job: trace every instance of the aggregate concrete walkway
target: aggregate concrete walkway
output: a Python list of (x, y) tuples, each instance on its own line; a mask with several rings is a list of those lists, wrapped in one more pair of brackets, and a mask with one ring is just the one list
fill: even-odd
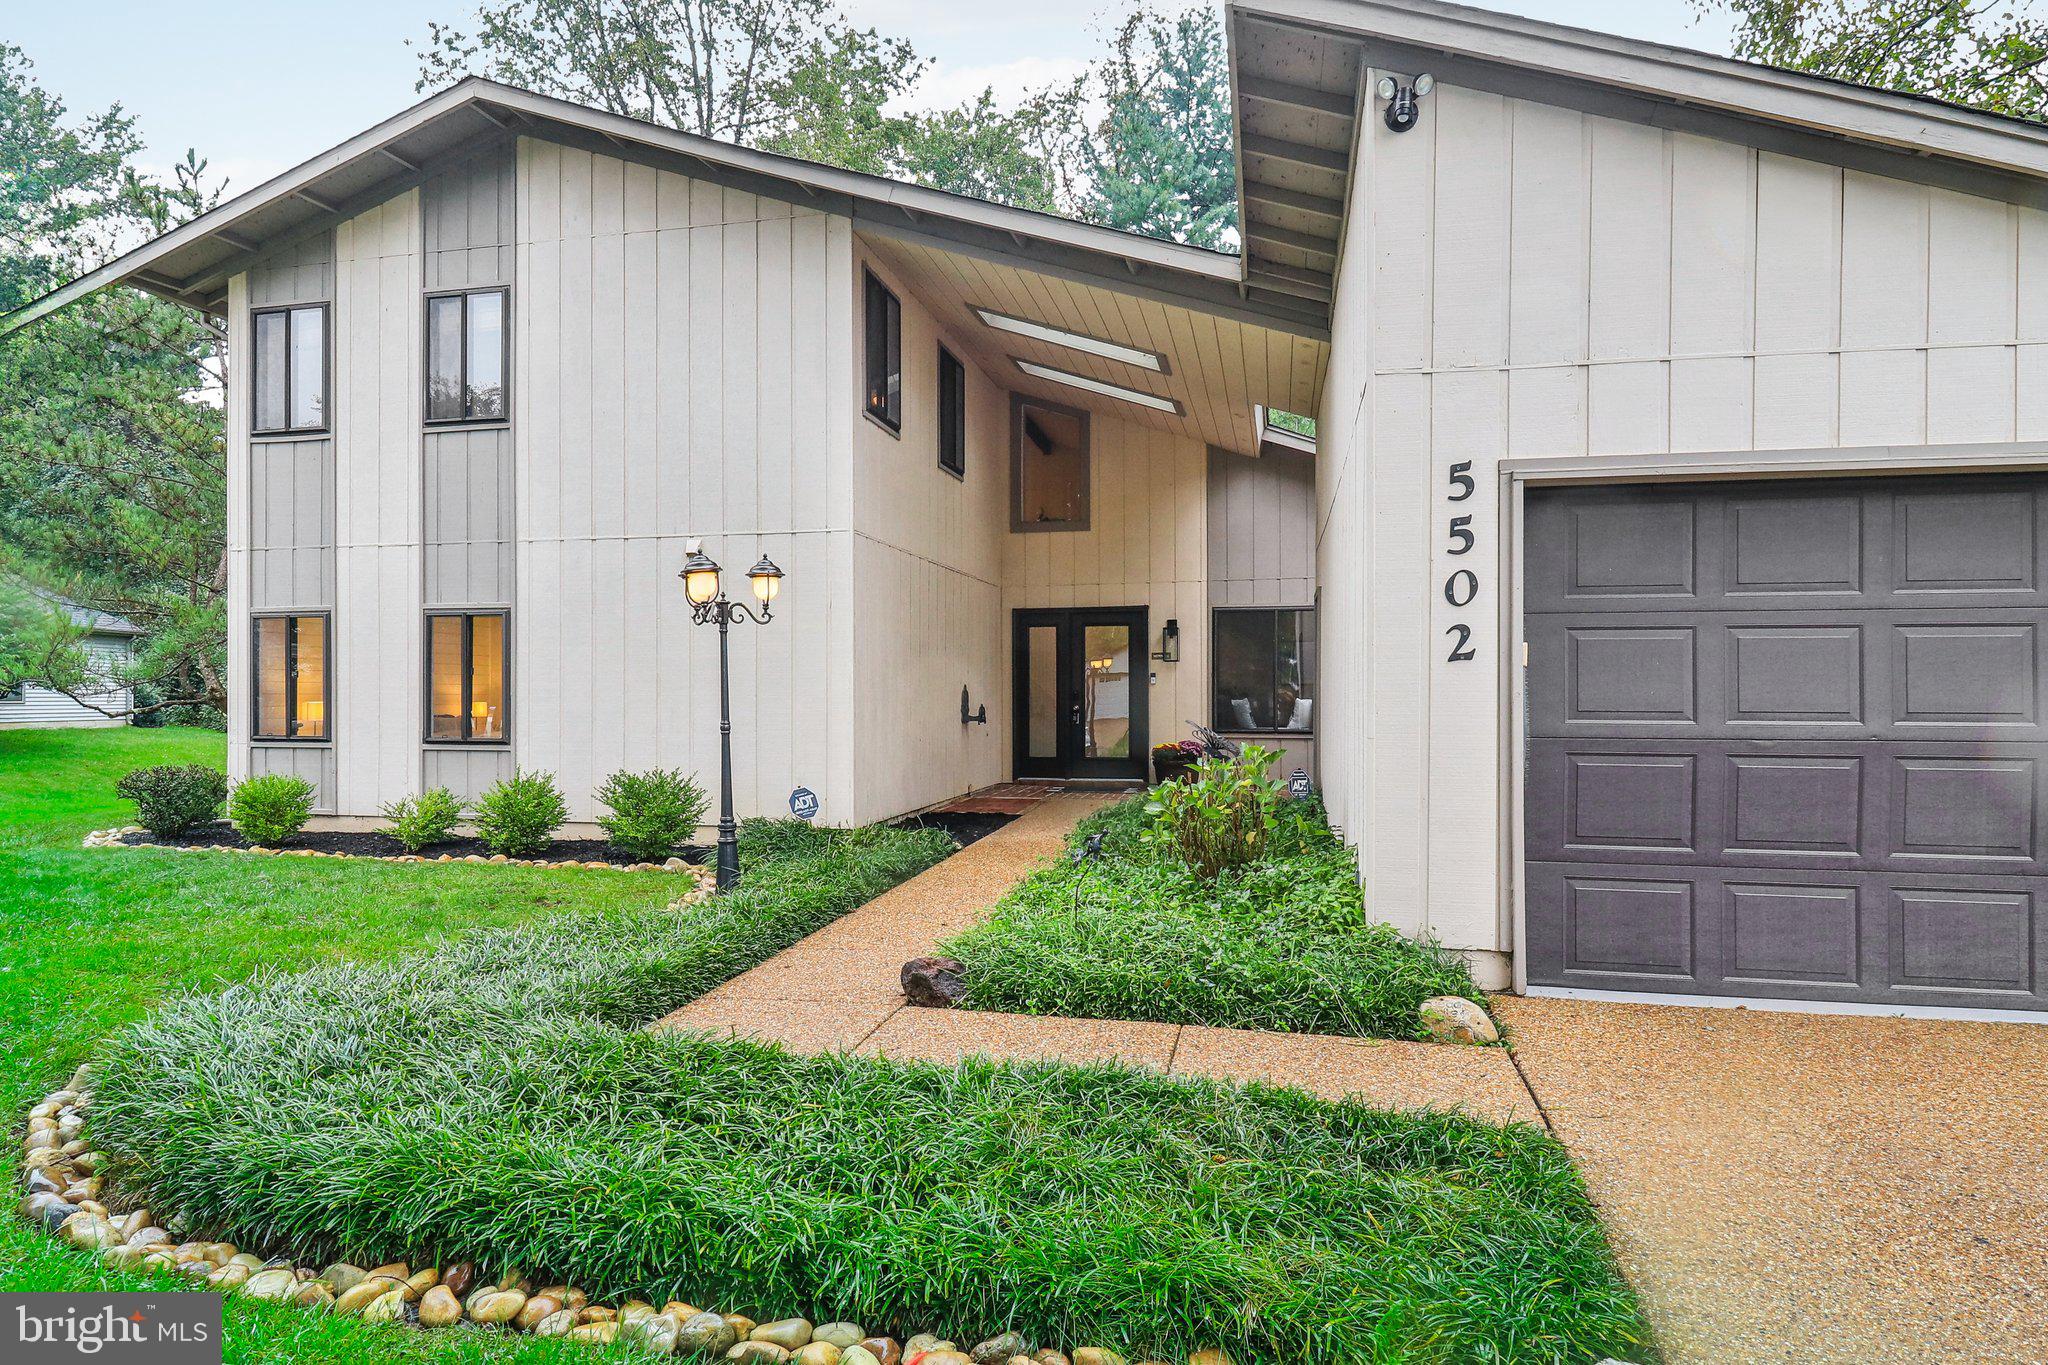
[(2048, 1147), (2040, 1133), (2048, 1108), (2048, 1026), (1965, 1023), (1498, 997), (1493, 1009), (1509, 1026), (1517, 1060), (1598, 1203), (1624, 1271), (1640, 1293), (1667, 1362), (2048, 1362)]
[(778, 1042), (796, 1051), (836, 1051), (950, 1062), (975, 1053), (1019, 1060), (1121, 1061), (1174, 1074), (1286, 1084), (1331, 1098), (1354, 1096), (1385, 1107), (1455, 1109), (1493, 1121), (1540, 1121), (1540, 1114), (1504, 1049), (1279, 1034), (1138, 1022), (1076, 1020), (911, 1007), (900, 993), (900, 966), (972, 923), (1024, 875), (1061, 854), (1072, 826), (1110, 797), (1064, 792), (1035, 804), (1020, 818), (656, 1024)]

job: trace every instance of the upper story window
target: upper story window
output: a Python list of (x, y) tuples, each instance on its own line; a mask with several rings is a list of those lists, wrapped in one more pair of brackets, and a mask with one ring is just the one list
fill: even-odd
[(1017, 395), (1012, 402), (1012, 530), (1017, 531), (1086, 531), (1090, 525), (1090, 426), (1087, 412)]
[(1313, 730), (1314, 667), (1316, 646), (1315, 615), (1313, 608), (1228, 608), (1215, 610), (1212, 650), (1214, 683), (1213, 728), (1226, 732), (1278, 732), (1307, 733)]
[(498, 288), (428, 296), (426, 303), (426, 366), (425, 421), (431, 424), (501, 421), (508, 415), (507, 390), (508, 355), (507, 290)]
[(938, 350), (938, 462), (941, 468), (964, 479), (966, 464), (966, 372), (964, 364), (942, 345)]
[(327, 390), (329, 377), (326, 304), (257, 310), (252, 313), (252, 433), (260, 435), (320, 432), (327, 429)]
[(864, 411), (892, 432), (900, 432), (902, 395), (901, 308), (898, 298), (871, 272), (864, 272)]
[(428, 702), (425, 739), (435, 742), (503, 743), (507, 737), (507, 618), (504, 612), (450, 612), (428, 614), (426, 662)]
[(321, 614), (265, 615), (254, 618), (252, 738), (260, 740), (319, 741), (330, 738), (329, 694), (331, 673), (327, 615)]

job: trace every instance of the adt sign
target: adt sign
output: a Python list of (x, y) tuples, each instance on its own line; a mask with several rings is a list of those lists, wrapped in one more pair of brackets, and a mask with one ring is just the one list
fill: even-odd
[(1305, 769), (1297, 767), (1292, 773), (1288, 781), (1288, 789), (1290, 796), (1300, 800), (1312, 795), (1313, 788), (1309, 775)]
[(816, 793), (806, 787), (799, 786), (792, 791), (789, 800), (789, 808), (793, 816), (807, 821), (813, 819), (819, 811), (820, 803)]

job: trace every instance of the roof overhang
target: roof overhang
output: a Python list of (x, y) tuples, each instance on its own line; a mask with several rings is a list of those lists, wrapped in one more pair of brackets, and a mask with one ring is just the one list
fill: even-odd
[(2023, 204), (2048, 206), (2048, 126), (1921, 97), (1435, 0), (1232, 0), (1227, 22), (1241, 174), (1247, 265), (1253, 279), (1267, 261), (1313, 296), (1328, 293), (1336, 236), (1331, 215), (1351, 189), (1350, 159), (1357, 117), (1378, 117), (1378, 102), (1362, 84), (1367, 68), (1434, 75), (1438, 81), (1688, 132)]
[(1074, 280), (1318, 338), (1328, 337), (1327, 307), (1298, 297), (1262, 297), (1243, 286), (1240, 258), (703, 138), (473, 76), (0, 319), (0, 336), (111, 284), (127, 284), (210, 312), (224, 309), (227, 281), (236, 274), (513, 136), (528, 135), (590, 149), (849, 216), (864, 229), (1045, 271)]

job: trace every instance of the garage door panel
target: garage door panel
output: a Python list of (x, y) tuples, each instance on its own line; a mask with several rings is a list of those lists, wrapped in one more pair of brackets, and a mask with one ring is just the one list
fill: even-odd
[(1533, 862), (1528, 865), (1527, 907), (1530, 924), (1551, 923), (1555, 932), (1529, 935), (1527, 969), (1531, 983), (1598, 990), (1937, 1005), (1958, 1008), (2041, 1008), (2048, 1000), (2038, 964), (2048, 949), (2039, 879), (2008, 877), (1960, 878), (1790, 869), (1778, 872), (1696, 866), (1590, 869), (1570, 864)]
[(1590, 988), (1982, 1007), (2048, 1008), (2048, 915), (2048, 569), (2048, 476), (2006, 476), (1553, 490), (1530, 494), (1527, 569), (1526, 967), (1532, 983)]
[(1916, 480), (1836, 480), (1717, 485), (1658, 484), (1572, 491), (1560, 500), (1529, 502), (1527, 543), (1542, 550), (1530, 563), (1525, 589), (1528, 610), (1603, 613), (1672, 608), (1696, 611), (2014, 607), (2048, 609), (2048, 493), (2011, 475)]

